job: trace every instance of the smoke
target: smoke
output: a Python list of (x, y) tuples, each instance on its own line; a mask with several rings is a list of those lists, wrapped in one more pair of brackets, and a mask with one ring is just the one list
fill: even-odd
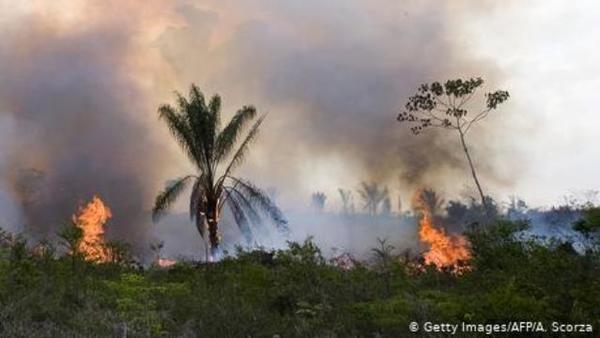
[[(2, 169), (3, 180), (11, 180), (13, 192), (20, 196), (13, 204), (22, 205), (27, 232), (40, 236), (52, 236), (58, 228), (70, 222), (72, 213), (97, 194), (108, 203), (115, 216), (107, 232), (112, 236), (135, 243), (143, 242), (147, 233), (148, 217), (148, 199), (157, 185), (161, 147), (155, 135), (149, 129), (147, 119), (155, 111), (142, 84), (144, 68), (137, 61), (140, 50), (137, 30), (142, 18), (120, 16), (108, 2), (98, 7), (83, 3), (71, 2), (78, 11), (91, 13), (83, 17), (63, 18), (41, 3), (8, 25), (0, 40), (0, 104), (3, 117), (13, 119), (13, 150)], [(72, 8), (63, 3), (65, 12)]]
[[(325, 190), (332, 196), (338, 187), (352, 188), (362, 180), (384, 182), (406, 189), (424, 185), (446, 188), (464, 185), (453, 177), (466, 177), (466, 165), (454, 136), (441, 131), (415, 137), (395, 121), (395, 117), (419, 83), (458, 77), (484, 76), (493, 90), (502, 77), (492, 63), (476, 58), (456, 33), (461, 18), (457, 10), (482, 11), (485, 7), (415, 1), (299, 1), (145, 1), (98, 1), (35, 2), (0, 18), (0, 115), (13, 121), (10, 151), (1, 158), (0, 175), (8, 189), (6, 195), (19, 197), (1, 205), (24, 206), (24, 223), (32, 232), (47, 235), (69, 220), (76, 207), (97, 193), (111, 207), (114, 217), (108, 233), (131, 242), (144, 243), (148, 238), (149, 210), (155, 195), (165, 181), (190, 170), (155, 114), (158, 104), (172, 100), (172, 90), (185, 91), (191, 82), (198, 83), (206, 94), (220, 93), (225, 99), (225, 118), (243, 104), (255, 104), (261, 112), (269, 112), (262, 136), (241, 173), (265, 187), (275, 187), (285, 208), (300, 206), (313, 190)], [(502, 146), (495, 137), (498, 129), (489, 126), (479, 135), (473, 151), (485, 181), (502, 182), (504, 174), (496, 169), (492, 150)], [(7, 14), (10, 4), (5, 1), (2, 12)]]
[[(441, 4), (437, 2), (417, 2), (377, 1), (373, 3), (345, 1), (301, 1), (191, 2), (179, 8), (184, 24), (166, 31), (160, 40), (163, 51), (182, 83), (197, 82), (213, 91), (218, 91), (237, 104), (254, 103), (269, 114), (264, 134), (245, 173), (273, 185), (285, 187), (295, 195), (282, 191), (282, 199), (293, 200), (300, 191), (305, 202), (312, 191), (324, 190), (333, 196), (337, 187), (354, 188), (361, 180), (382, 182), (407, 190), (426, 185), (456, 191), (468, 182), (466, 163), (455, 135), (446, 131), (435, 131), (416, 137), (394, 119), (420, 83), (459, 77), (483, 76), (488, 82), (489, 91), (503, 78), (492, 63), (476, 58), (459, 35), (460, 11), (484, 11), (486, 6), (468, 7), (464, 4)], [(493, 154), (504, 147), (494, 127), (487, 127), (485, 133), (473, 134), (476, 162), (486, 183), (511, 184), (502, 168), (497, 166)]]
[[(16, 200), (14, 193), (9, 184), (4, 180), (0, 180), (0, 229), (15, 233), (20, 233), (23, 229), (23, 218), (22, 211)], [(0, 114), (0, 172), (5, 172), (9, 163), (11, 154), (13, 149), (13, 140), (15, 136), (14, 131), (14, 120), (8, 116)]]

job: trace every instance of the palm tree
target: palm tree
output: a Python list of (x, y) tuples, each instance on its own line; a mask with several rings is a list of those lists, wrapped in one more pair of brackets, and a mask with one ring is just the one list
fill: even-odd
[(286, 230), (287, 223), (280, 210), (263, 191), (247, 180), (233, 176), (233, 172), (243, 161), (251, 143), (256, 139), (265, 116), (259, 117), (251, 126), (245, 137), (241, 138), (242, 132), (258, 114), (253, 106), (245, 106), (238, 110), (228, 124), (222, 129), (220, 120), (221, 106), (221, 98), (215, 94), (207, 104), (203, 94), (196, 85), (192, 84), (188, 99), (177, 93), (176, 107), (166, 104), (160, 106), (158, 110), (159, 116), (167, 125), (171, 133), (198, 172), (173, 180), (156, 198), (152, 215), (155, 222), (164, 214), (190, 183), (192, 187), (189, 199), (189, 214), (202, 238), (208, 233), (208, 240), (210, 247), (210, 260), (218, 256), (220, 241), (219, 226), (223, 208), (226, 204), (231, 211), (235, 222), (248, 241), (252, 238), (251, 226), (261, 224), (263, 214), (272, 219), (280, 230)]
[(326, 194), (322, 192), (318, 191), (314, 192), (311, 196), (311, 203), (314, 209), (318, 212), (323, 212), (327, 198)]
[(358, 193), (363, 201), (363, 208), (371, 215), (377, 215), (380, 204), (386, 200), (386, 198), (389, 198), (389, 192), (387, 187), (381, 187), (375, 182), (371, 183), (361, 182), (361, 189), (358, 190)]
[(432, 215), (436, 215), (440, 213), (445, 202), (443, 198), (434, 190), (429, 188), (425, 188), (419, 192), (419, 199), (423, 205), (423, 207), (426, 207)]
[(349, 214), (354, 213), (354, 205), (352, 193), (350, 190), (345, 190), (339, 187), (338, 191), (342, 202), (342, 213), (345, 214)]

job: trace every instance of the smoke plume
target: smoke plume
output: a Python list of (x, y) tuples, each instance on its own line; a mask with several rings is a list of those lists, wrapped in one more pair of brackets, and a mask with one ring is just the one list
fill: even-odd
[[(426, 185), (455, 191), (469, 181), (465, 159), (459, 148), (457, 136), (446, 131), (435, 131), (416, 137), (393, 119), (421, 83), (445, 79), (483, 76), (488, 82), (487, 90), (494, 89), (502, 78), (495, 66), (472, 55), (458, 35), (460, 16), (457, 10), (482, 11), (486, 6), (470, 8), (464, 3), (376, 1), (370, 4), (358, 1), (249, 1), (241, 3), (229, 1), (207, 1), (178, 7), (184, 23), (165, 32), (159, 41), (164, 53), (182, 83), (195, 81), (212, 90), (225, 93), (227, 98), (239, 104), (250, 101), (269, 114), (265, 135), (257, 147), (254, 159), (247, 169), (248, 175), (264, 179), (264, 183), (286, 188), (296, 194), (300, 191), (306, 202), (311, 191), (324, 190), (333, 195), (337, 187), (354, 188), (361, 180), (382, 182), (407, 190)], [(507, 184), (506, 174), (496, 166), (493, 154), (504, 147), (497, 139), (496, 128), (488, 127), (479, 135), (473, 134), (477, 165), (488, 184)], [(295, 198), (282, 190), (282, 197)]]
[[(453, 135), (438, 131), (417, 138), (395, 121), (395, 117), (419, 83), (458, 77), (484, 76), (492, 88), (502, 79), (492, 63), (475, 58), (457, 34), (457, 7), (475, 11), (485, 10), (484, 6), (469, 8), (461, 2), (450, 5), (432, 1), (282, 1), (146, 1), (111, 1), (99, 2), (75, 1), (35, 2), (0, 18), (0, 121), (11, 120), (11, 148), (2, 154), (0, 174), (11, 196), (19, 196), (11, 204), (24, 206), (24, 224), (36, 233), (47, 235), (69, 220), (76, 207), (98, 193), (106, 201), (115, 215), (108, 231), (119, 238), (144, 243), (148, 235), (149, 211), (154, 195), (166, 180), (186, 173), (190, 168), (156, 117), (157, 104), (172, 101), (172, 90), (186, 91), (191, 81), (196, 83), (208, 94), (218, 93), (224, 96), (226, 117), (243, 104), (254, 104), (269, 115), (261, 137), (241, 174), (277, 190), (284, 207), (294, 207), (308, 200), (308, 193), (315, 190), (334, 192), (337, 187), (353, 188), (362, 180), (398, 185), (396, 189), (429, 185), (460, 188), (467, 179), (464, 160)], [(496, 169), (492, 152), (503, 145), (495, 140), (496, 129), (488, 126), (478, 138), (474, 151), (483, 178), (491, 182), (503, 182), (503, 173)], [(7, 14), (11, 3), (1, 1), (2, 12)]]
[(31, 235), (52, 236), (58, 228), (70, 222), (72, 213), (96, 194), (107, 201), (114, 213), (114, 219), (107, 232), (118, 238), (137, 243), (144, 241), (147, 231), (147, 200), (156, 184), (161, 146), (147, 126), (147, 119), (154, 110), (140, 81), (148, 77), (139, 74), (145, 70), (136, 61), (140, 52), (136, 30), (141, 18), (120, 16), (107, 4), (97, 7), (84, 3), (77, 10), (91, 13), (68, 21), (54, 13), (50, 7), (38, 2), (39, 7), (34, 8), (8, 25), (0, 40), (0, 104), (3, 117), (13, 120), (13, 149), (3, 160), (2, 174), (4, 180), (11, 180), (13, 194), (18, 195), (17, 203), (23, 206), (25, 228)]

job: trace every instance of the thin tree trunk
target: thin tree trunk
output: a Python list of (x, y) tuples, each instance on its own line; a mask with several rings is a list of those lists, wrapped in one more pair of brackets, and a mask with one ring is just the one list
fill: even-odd
[(468, 150), (464, 137), (463, 131), (459, 128), (459, 133), (462, 146), (465, 153), (471, 170), (472, 176), (474, 180), (480, 195), (482, 205), (484, 208), (487, 216), (490, 217), (490, 211), (488, 207), (487, 202), (479, 181), (475, 170), (474, 165)]

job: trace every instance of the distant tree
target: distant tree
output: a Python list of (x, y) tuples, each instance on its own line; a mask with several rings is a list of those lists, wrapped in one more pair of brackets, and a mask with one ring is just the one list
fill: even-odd
[[(595, 240), (598, 245), (600, 245), (600, 207), (592, 207), (585, 209), (582, 213), (582, 217), (578, 220), (573, 223), (573, 229), (583, 234), (586, 238), (590, 239)], [(600, 246), (597, 248), (600, 249)]]
[(508, 91), (500, 90), (485, 94), (486, 103), (484, 108), (478, 110), (474, 113), (469, 114), (467, 107), (474, 95), (484, 82), (481, 78), (473, 78), (466, 80), (459, 79), (449, 80), (444, 83), (434, 82), (430, 84), (422, 84), (415, 95), (411, 96), (405, 106), (405, 110), (396, 117), (399, 122), (412, 124), (411, 131), (415, 134), (419, 134), (426, 129), (433, 127), (455, 130), (458, 135), (481, 199), (482, 204), (488, 213), (489, 208), (475, 169), (466, 141), (466, 136), (474, 124), (486, 118), (491, 111), (495, 109), (509, 98)]
[(518, 219), (524, 219), (527, 211), (528, 207), (525, 201), (518, 197), (513, 195), (509, 197), (509, 202), (508, 200), (506, 214), (509, 219), (517, 220)]
[(471, 223), (477, 221), (472, 219), (471, 209), (469, 205), (466, 204), (461, 201), (456, 201), (450, 200), (446, 206), (446, 222), (450, 228), (462, 229)]
[(559, 205), (557, 206), (553, 206), (548, 210), (542, 214), (542, 218), (544, 222), (555, 228), (559, 228), (565, 225), (569, 225), (579, 219), (581, 213), (579, 208), (575, 208), (569, 205)]
[(434, 215), (438, 215), (442, 209), (445, 201), (435, 190), (429, 188), (427, 189), (423, 189), (420, 193), (419, 199), (423, 206), (427, 208), (430, 212), (430, 213)]
[(598, 204), (598, 201), (600, 193), (599, 191), (591, 189), (580, 191), (573, 191), (563, 196), (563, 205), (567, 205), (575, 209), (589, 208), (593, 207)]
[(446, 204), (445, 209), (446, 213), (445, 222), (448, 228), (458, 230), (462, 230), (477, 225), (486, 224), (489, 219), (495, 219), (501, 214), (497, 204), (490, 196), (486, 196), (487, 211), (482, 209), (484, 208), (482, 204), (476, 202), (476, 198), (472, 197), (468, 197), (466, 203), (461, 201), (450, 201)]
[(363, 202), (363, 208), (371, 215), (377, 215), (380, 206), (386, 198), (389, 198), (389, 192), (387, 187), (380, 187), (376, 182), (370, 183), (362, 182), (358, 193), (361, 198)]
[(403, 211), (402, 199), (401, 196), (398, 196), (397, 205), (398, 210), (398, 214), (401, 215)]
[(153, 220), (157, 221), (185, 189), (188, 185), (192, 186), (189, 207), (189, 215), (203, 239), (207, 231), (211, 260), (218, 254), (221, 240), (219, 229), (223, 206), (227, 205), (232, 212), (235, 222), (248, 240), (252, 235), (250, 226), (261, 223), (260, 211), (270, 217), (280, 229), (285, 229), (287, 224), (280, 210), (263, 191), (247, 180), (232, 176), (233, 172), (243, 161), (251, 144), (256, 138), (264, 118), (260, 117), (251, 125), (248, 133), (242, 139), (242, 132), (256, 116), (256, 109), (251, 106), (245, 106), (238, 110), (227, 125), (221, 130), (221, 98), (216, 94), (207, 103), (203, 94), (196, 85), (192, 85), (187, 99), (177, 92), (176, 106), (162, 105), (158, 110), (159, 116), (167, 125), (172, 134), (196, 169), (196, 173), (185, 176), (174, 181), (165, 188), (156, 198), (153, 210)]
[(390, 200), (389, 196), (385, 198), (382, 203), (382, 214), (386, 215), (390, 215), (392, 210), (391, 200)]
[(314, 209), (319, 212), (323, 212), (327, 198), (326, 194), (322, 192), (317, 191), (311, 195), (311, 202)]
[(338, 191), (342, 202), (342, 213), (347, 214), (355, 213), (354, 212), (354, 203), (352, 193), (350, 190), (345, 190), (339, 187)]

